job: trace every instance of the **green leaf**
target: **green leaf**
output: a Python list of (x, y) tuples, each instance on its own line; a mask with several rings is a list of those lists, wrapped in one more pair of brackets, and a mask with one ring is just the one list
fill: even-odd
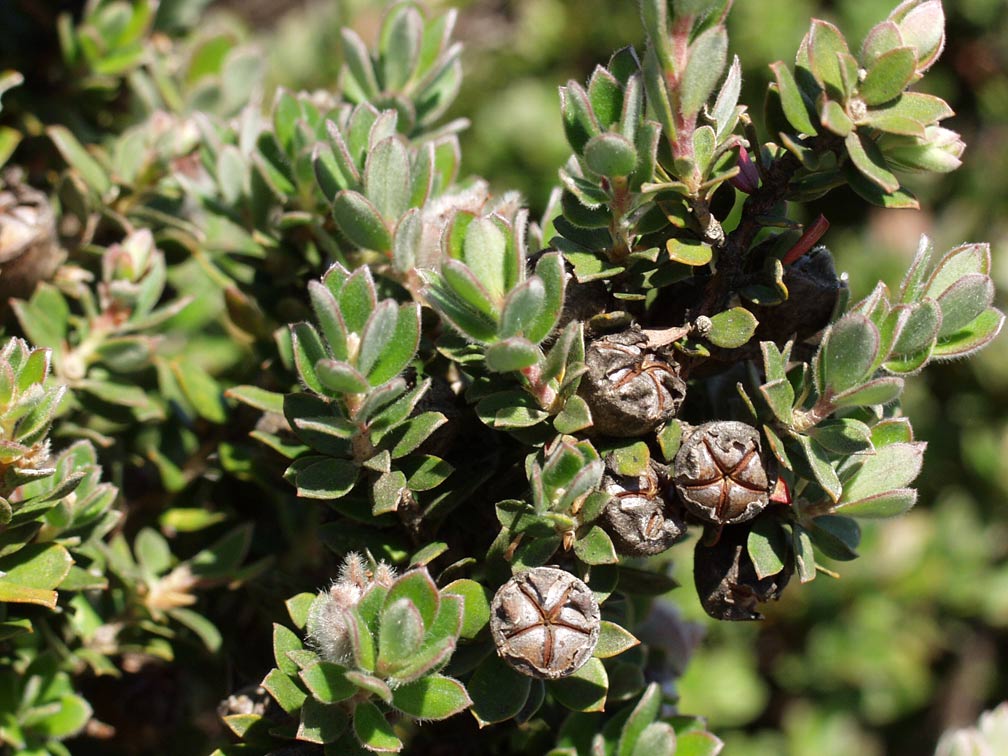
[(447, 718), (461, 712), (470, 706), (472, 702), (464, 686), (456, 680), (442, 675), (432, 675), (397, 687), (393, 692), (392, 706), (407, 714), (421, 720), (438, 720)]
[(14, 585), (34, 589), (47, 590), (56, 589), (67, 576), (75, 560), (64, 546), (51, 543), (28, 544), (16, 552), (0, 559), (0, 584)]
[(505, 661), (495, 654), (491, 654), (477, 667), (467, 686), (467, 691), (471, 698), (473, 713), (481, 726), (505, 721), (514, 717), (522, 710), (528, 698), (532, 680), (512, 669)]
[(859, 86), (859, 95), (866, 104), (870, 106), (883, 104), (899, 96), (912, 80), (916, 72), (916, 56), (912, 47), (898, 47), (889, 50), (876, 58), (869, 69), (866, 76)]
[(758, 324), (757, 320), (747, 309), (740, 307), (735, 307), (719, 313), (710, 318), (711, 326), (705, 337), (710, 343), (723, 348), (735, 348), (740, 347), (747, 343), (752, 337)]
[(670, 237), (666, 243), (666, 248), (672, 261), (693, 267), (705, 266), (711, 262), (713, 255), (712, 247), (698, 239)]
[(354, 367), (345, 362), (327, 359), (320, 359), (315, 365), (315, 374), (322, 387), (337, 395), (344, 394), (350, 395), (366, 393), (371, 387), (366, 377)]
[(291, 340), (295, 363), (300, 378), (307, 388), (318, 394), (324, 393), (323, 388), (315, 372), (315, 366), (318, 361), (327, 357), (327, 353), (318, 334), (312, 326), (303, 322), (290, 325)]
[(426, 569), (421, 568), (409, 571), (398, 578), (390, 588), (385, 598), (383, 611), (388, 609), (395, 602), (404, 598), (409, 600), (418, 611), (424, 627), (429, 629), (437, 613), (440, 603), (438, 590)]
[(680, 113), (685, 120), (694, 117), (708, 100), (719, 82), (726, 66), (728, 40), (727, 31), (723, 25), (716, 25), (701, 33), (690, 46), (687, 64), (682, 76), (680, 88)]
[[(429, 411), (410, 418), (396, 428), (394, 433), (389, 435), (394, 438), (394, 443), (391, 453), (392, 459), (399, 459), (416, 450), (424, 441), (448, 420), (441, 412)], [(383, 436), (383, 446), (385, 441)]]
[(829, 558), (845, 561), (854, 559), (858, 556), (857, 551), (861, 536), (861, 531), (856, 521), (848, 517), (833, 515), (826, 515), (815, 518), (812, 522), (809, 532), (814, 544)]
[(303, 741), (320, 744), (332, 743), (338, 739), (346, 729), (349, 723), (349, 718), (342, 706), (320, 702), (312, 698), (306, 698), (301, 710), (300, 722), (297, 732), (297, 738)]
[(878, 329), (873, 322), (864, 316), (856, 313), (849, 313), (831, 327), (822, 341), (817, 362), (819, 366), (818, 384), (822, 393), (828, 391), (836, 395), (857, 386), (865, 379), (878, 354), (880, 343), (880, 335)]
[(304, 629), (311, 606), (317, 594), (306, 592), (292, 597), (285, 602), (286, 607), (293, 623), (299, 629)]
[(612, 541), (606, 532), (600, 526), (592, 525), (586, 533), (574, 542), (574, 552), (578, 559), (587, 564), (592, 565), (617, 563), (618, 559)]
[(386, 605), (381, 614), (378, 643), (378, 671), (390, 671), (402, 666), (419, 648), (425, 633), (425, 627), (416, 606), (407, 598), (401, 598)]
[(747, 540), (747, 551), (753, 563), (758, 580), (777, 574), (783, 570), (788, 556), (788, 545), (786, 536), (780, 524), (775, 520), (767, 518), (758, 518), (754, 523)]
[(96, 192), (99, 196), (103, 196), (111, 189), (111, 181), (106, 171), (84, 147), (70, 131), (61, 125), (47, 127), (46, 132), (68, 164), (77, 172), (86, 185)]
[(911, 305), (902, 305), (897, 307), (910, 307), (909, 313), (891, 348), (891, 354), (896, 355), (911, 355), (933, 346), (942, 322), (942, 315), (940, 305), (933, 299), (927, 298), (919, 302)]
[(1000, 333), (1005, 318), (1004, 314), (995, 308), (989, 308), (965, 328), (939, 340), (932, 353), (934, 358), (939, 359), (958, 358), (968, 356), (988, 344)]
[(486, 349), (485, 356), (487, 367), (494, 372), (504, 372), (519, 371), (534, 365), (542, 358), (540, 349), (525, 338), (516, 336), (508, 338), (491, 345)]
[(779, 61), (769, 65), (775, 75), (782, 108), (787, 121), (798, 133), (813, 136), (819, 134), (813, 123), (811, 110), (806, 103), (790, 69), (785, 63)]
[(577, 82), (570, 80), (566, 86), (560, 88), (561, 112), (564, 130), (567, 140), (576, 153), (582, 153), (586, 144), (592, 136), (599, 134), (601, 130), (593, 112), (589, 96)]
[(364, 171), (364, 194), (388, 223), (396, 223), (409, 207), (412, 189), (409, 155), (401, 137), (397, 135), (380, 141), (369, 150)]
[(937, 301), (942, 313), (941, 323), (937, 338), (941, 339), (962, 330), (988, 309), (994, 298), (994, 284), (988, 275), (980, 273), (965, 275), (950, 286), (939, 296)]
[(792, 526), (792, 546), (795, 556), (795, 563), (801, 583), (808, 583), (816, 577), (816, 567), (815, 555), (812, 541), (807, 531), (796, 524)]
[(501, 312), (498, 335), (503, 338), (524, 335), (528, 328), (538, 317), (545, 303), (545, 289), (541, 280), (534, 276), (519, 284), (509, 292), (504, 302)]
[(833, 397), (832, 404), (836, 407), (847, 407), (881, 405), (886, 405), (897, 399), (902, 392), (904, 385), (903, 379), (895, 376), (888, 376), (876, 379), (852, 388)]
[(945, 18), (940, 0), (931, 0), (917, 4), (901, 4), (900, 8), (909, 7), (909, 11), (897, 22), (900, 34), (904, 41), (915, 49), (918, 61), (918, 70), (922, 71), (932, 64), (940, 54), (944, 46), (945, 36)]
[(675, 756), (718, 756), (722, 751), (724, 744), (718, 737), (711, 733), (692, 730), (677, 735)]
[(423, 19), (417, 8), (409, 4), (401, 4), (389, 9), (383, 21), (379, 43), (381, 72), (384, 85), (387, 90), (396, 91), (403, 87), (410, 79), (419, 60), (424, 29)]
[(333, 216), (342, 233), (355, 245), (362, 248), (382, 252), (390, 252), (392, 245), (391, 234), (380, 212), (370, 200), (355, 191), (345, 190), (338, 193), (333, 200)]
[(201, 417), (213, 423), (222, 424), (226, 422), (228, 418), (227, 408), (223, 400), (221, 385), (201, 367), (191, 360), (180, 358), (170, 362), (171, 370), (178, 382), (186, 398)]
[(641, 734), (631, 756), (674, 756), (678, 754), (676, 734), (672, 727), (664, 722), (653, 722), (647, 726)]
[(920, 471), (923, 461), (923, 454), (926, 446), (923, 442), (891, 444), (877, 449), (875, 454), (866, 458), (854, 476), (846, 482), (840, 504), (855, 502), (893, 489), (901, 489), (914, 480)]
[(839, 55), (849, 53), (848, 45), (839, 29), (831, 23), (818, 19), (813, 19), (809, 33), (807, 50), (809, 66), (813, 75), (818, 83), (832, 98), (844, 99), (845, 85)]
[(617, 745), (616, 756), (632, 756), (644, 730), (658, 717), (662, 703), (662, 694), (661, 689), (657, 683), (651, 683), (644, 691), (623, 725)]
[(150, 528), (144, 528), (137, 534), (134, 544), (134, 551), (142, 568), (152, 576), (159, 576), (170, 568), (174, 561), (168, 542), (161, 534)]
[(296, 675), (299, 668), (287, 657), (287, 652), (304, 649), (303, 644), (298, 636), (294, 632), (282, 625), (273, 623), (273, 640), (274, 658), (279, 671), (287, 675)]
[(180, 607), (167, 610), (168, 614), (174, 619), (185, 626), (197, 635), (209, 653), (216, 653), (221, 647), (223, 641), (220, 631), (208, 618), (192, 610)]
[[(300, 710), (307, 698), (307, 694), (286, 674), (275, 668), (269, 670), (261, 683), (284, 712), (291, 715)], [(289, 664), (294, 667), (295, 673), (298, 666), (288, 659)]]
[(535, 277), (542, 282), (545, 296), (536, 316), (525, 327), (525, 336), (533, 343), (538, 344), (550, 334), (557, 325), (562, 311), (566, 288), (567, 277), (562, 256), (557, 252), (550, 252), (541, 256), (535, 266)]
[(891, 194), (900, 189), (900, 182), (890, 170), (882, 153), (872, 139), (853, 131), (846, 135), (845, 144), (849, 156), (857, 170), (887, 194)]
[(495, 301), (501, 301), (514, 283), (514, 260), (508, 259), (512, 254), (509, 250), (509, 241), (500, 226), (491, 218), (485, 217), (473, 219), (466, 230), (462, 248), (463, 261), (476, 278)]
[(357, 687), (345, 678), (346, 668), (334, 663), (325, 661), (320, 661), (298, 672), (299, 677), (317, 701), (326, 704), (334, 703), (348, 699), (357, 692)]
[(877, 59), (885, 53), (904, 44), (898, 26), (892, 21), (888, 19), (873, 27), (864, 38), (860, 53), (861, 64), (866, 68), (870, 68)]
[(338, 499), (348, 494), (357, 481), (358, 469), (350, 460), (328, 458), (311, 464), (303, 469), (298, 471), (296, 477), (297, 495), (303, 498), (322, 499)]
[(603, 620), (600, 626), (599, 638), (593, 654), (596, 658), (605, 659), (616, 656), (638, 645), (640, 641), (634, 635), (617, 623)]
[(624, 177), (630, 175), (635, 169), (637, 162), (637, 152), (630, 140), (619, 134), (608, 132), (591, 137), (586, 144), (584, 150), (584, 160), (589, 169), (598, 174), (609, 177)]
[(846, 516), (868, 518), (885, 518), (892, 517), (902, 514), (912, 508), (916, 501), (917, 493), (914, 489), (906, 488), (899, 488), (871, 495), (846, 503), (841, 502), (835, 510), (839, 513)]
[(857, 139), (857, 135), (854, 130), (855, 124), (840, 104), (833, 100), (825, 100), (821, 106), (820, 121), (823, 126), (838, 136)]
[(548, 682), (550, 691), (559, 703), (571, 710), (590, 712), (603, 710), (608, 689), (608, 676), (601, 660), (592, 656), (583, 666), (567, 677)]
[(357, 705), (354, 712), (353, 729), (360, 743), (368, 750), (379, 752), (397, 752), (402, 749), (403, 744), (382, 712), (371, 701), (361, 701)]
[(394, 329), (385, 347), (377, 357), (367, 377), (373, 386), (378, 386), (399, 375), (414, 357), (420, 339), (420, 305), (415, 303), (406, 303), (399, 306)]
[(623, 104), (623, 88), (619, 81), (607, 69), (597, 65), (589, 80), (587, 91), (593, 112), (603, 129), (608, 129), (619, 119)]
[(842, 489), (841, 483), (835, 469), (831, 463), (825, 450), (817, 443), (807, 436), (801, 435), (796, 437), (810, 468), (817, 482), (835, 503), (839, 499)]
[(821, 422), (814, 428), (809, 431), (809, 435), (824, 448), (837, 454), (847, 456), (853, 454), (874, 450), (871, 439), (872, 429), (861, 421), (851, 418), (839, 418)]
[(468, 579), (458, 579), (445, 586), (441, 591), (442, 595), (456, 595), (461, 597), (463, 601), (463, 620), (460, 634), (462, 638), (472, 639), (488, 624), (490, 616), (490, 602), (487, 589), (475, 581)]
[(37, 737), (50, 738), (61, 740), (80, 733), (91, 718), (93, 713), (91, 705), (82, 697), (74, 694), (66, 694), (53, 701), (53, 710), (47, 713), (43, 718), (31, 723), (30, 729)]
[(573, 394), (565, 403), (561, 412), (557, 414), (553, 421), (554, 427), (559, 433), (572, 434), (591, 426), (592, 419), (588, 405), (579, 395)]

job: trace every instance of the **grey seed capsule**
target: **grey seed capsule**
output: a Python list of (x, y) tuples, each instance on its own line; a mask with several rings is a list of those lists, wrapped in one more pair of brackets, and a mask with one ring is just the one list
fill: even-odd
[(762, 453), (760, 437), (756, 429), (744, 423), (733, 421), (716, 421), (696, 427), (682, 445), (675, 458), (674, 487), (687, 509), (698, 517), (716, 524), (734, 524), (751, 519), (767, 506), (772, 485)]
[(516, 574), (498, 590), (491, 605), (490, 630), (498, 652), (514, 669), (528, 676), (545, 679), (557, 679), (571, 675), (588, 661), (598, 640), (600, 629), (600, 610), (592, 592), (585, 583), (566, 571), (551, 567), (538, 567)]
[(680, 376), (678, 363), (666, 359), (648, 347), (646, 339), (637, 328), (595, 339), (587, 347), (585, 362), (587, 369), (578, 391), (588, 404), (592, 414), (594, 431), (600, 434), (621, 437), (632, 437), (644, 435), (676, 415), (686, 395), (686, 385)]
[(620, 476), (608, 473), (603, 479), (602, 488), (613, 497), (603, 511), (600, 520), (601, 525), (611, 537), (618, 554), (636, 557), (658, 554), (668, 549), (686, 534), (686, 524), (678, 507), (669, 506), (662, 495), (663, 481), (652, 465), (642, 476)]
[(694, 579), (697, 592), (705, 611), (715, 619), (741, 621), (759, 620), (763, 618), (758, 609), (758, 604), (779, 598), (790, 578), (793, 571), (792, 559), (784, 559), (785, 566), (781, 572), (759, 579), (747, 549), (747, 544), (751, 523), (738, 526), (730, 526), (722, 528), (717, 542), (712, 546), (705, 546), (702, 539), (697, 543), (694, 558)]

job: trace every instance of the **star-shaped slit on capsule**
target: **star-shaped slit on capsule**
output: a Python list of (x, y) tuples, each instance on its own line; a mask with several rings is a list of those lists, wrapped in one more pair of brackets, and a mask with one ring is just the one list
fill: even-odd
[(548, 679), (564, 677), (578, 670), (590, 657), (598, 638), (600, 618), (598, 606), (590, 589), (573, 575), (557, 568), (539, 567), (514, 576), (496, 594), (492, 609), (491, 630), (499, 652), (513, 667), (530, 676)]

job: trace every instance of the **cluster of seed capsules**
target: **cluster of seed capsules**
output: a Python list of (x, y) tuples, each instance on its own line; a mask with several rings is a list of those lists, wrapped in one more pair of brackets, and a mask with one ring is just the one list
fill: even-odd
[[(656, 345), (637, 324), (622, 331), (595, 335), (586, 346), (586, 369), (578, 391), (592, 412), (592, 435), (615, 438), (651, 438), (664, 426), (674, 421), (682, 428), (681, 443), (670, 465), (662, 464), (652, 456), (643, 474), (626, 476), (607, 465), (601, 488), (611, 497), (599, 520), (620, 556), (645, 557), (663, 553), (686, 536), (689, 524), (705, 529), (695, 546), (694, 583), (703, 607), (712, 617), (724, 620), (760, 620), (759, 604), (779, 598), (794, 570), (789, 561), (779, 573), (760, 578), (746, 546), (755, 519), (779, 498), (776, 462), (755, 427), (731, 418), (692, 424), (679, 417), (687, 395), (686, 370), (671, 346)], [(588, 586), (571, 574), (553, 567), (540, 567), (517, 574), (498, 591), (492, 606), (491, 630), (499, 652), (513, 667), (529, 675), (552, 680), (574, 673), (590, 656), (596, 640), (599, 610)], [(797, 337), (800, 349), (813, 350), (815, 337), (828, 323), (845, 281), (836, 275), (830, 252), (819, 246), (788, 271), (788, 282), (811, 305), (802, 311), (797, 296), (763, 315), (755, 339), (781, 341)], [(719, 368), (748, 359), (749, 353), (725, 354)]]

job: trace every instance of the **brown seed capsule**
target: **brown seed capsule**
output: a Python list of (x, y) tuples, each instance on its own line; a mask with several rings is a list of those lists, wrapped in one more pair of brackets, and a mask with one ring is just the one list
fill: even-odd
[(767, 506), (772, 485), (762, 453), (759, 433), (756, 429), (744, 423), (733, 421), (715, 421), (696, 427), (681, 446), (674, 460), (675, 473), (674, 482), (676, 491), (688, 510), (700, 518), (718, 524), (734, 524), (751, 519)]
[(597, 338), (588, 345), (585, 361), (587, 369), (578, 391), (590, 407), (595, 432), (609, 436), (631, 437), (644, 435), (675, 416), (685, 398), (686, 385), (680, 376), (678, 363), (667, 361), (661, 356), (648, 348), (646, 339), (638, 328)]
[(514, 669), (528, 676), (546, 679), (558, 679), (572, 674), (588, 661), (598, 640), (600, 629), (600, 610), (592, 592), (585, 583), (566, 571), (551, 567), (538, 567), (516, 574), (498, 590), (491, 605), (490, 629), (498, 652)]
[(827, 247), (819, 245), (785, 269), (783, 281), (788, 291), (788, 300), (773, 306), (753, 306), (752, 311), (759, 322), (753, 342), (774, 340), (779, 345), (794, 337), (799, 342), (817, 333), (828, 325), (841, 292), (847, 287), (847, 283), (837, 275), (832, 257)]
[(45, 194), (23, 183), (23, 175), (20, 169), (10, 167), (2, 176), (0, 191), (0, 308), (5, 308), (10, 297), (29, 298), (39, 281), (51, 278), (66, 256), (57, 241), (53, 210)]
[(747, 544), (751, 525), (729, 526), (722, 529), (714, 546), (705, 546), (702, 539), (697, 543), (694, 558), (694, 579), (697, 592), (705, 611), (716, 619), (742, 621), (763, 619), (756, 606), (760, 603), (778, 599), (792, 575), (793, 567), (790, 559), (784, 559), (784, 569), (779, 573), (759, 579), (747, 549)]
[(610, 536), (618, 553), (625, 556), (637, 557), (658, 554), (668, 549), (686, 534), (686, 525), (678, 506), (669, 506), (662, 494), (665, 484), (664, 477), (653, 463), (642, 476), (620, 476), (610, 472), (603, 479), (602, 488), (613, 497), (603, 511), (600, 520), (601, 526)]

